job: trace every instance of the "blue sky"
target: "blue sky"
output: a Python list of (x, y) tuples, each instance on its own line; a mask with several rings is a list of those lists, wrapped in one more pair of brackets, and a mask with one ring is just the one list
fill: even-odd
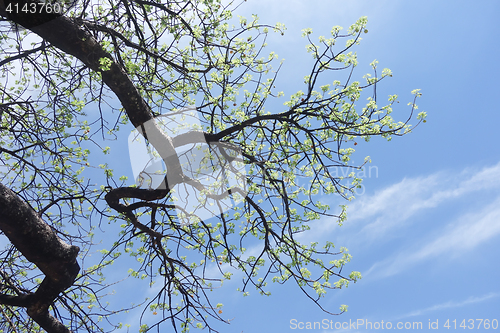
[[(328, 217), (315, 222), (310, 233), (304, 236), (304, 241), (333, 241), (337, 247), (346, 246), (354, 257), (346, 269), (360, 271), (364, 278), (346, 289), (329, 292), (321, 303), (326, 309), (337, 312), (341, 303), (349, 306), (348, 312), (340, 316), (329, 316), (302, 294), (299, 288), (291, 283), (284, 285), (270, 285), (271, 297), (265, 297), (251, 291), (248, 298), (235, 291), (241, 285), (237, 275), (213, 293), (212, 301), (224, 303), (224, 316), (232, 321), (230, 325), (214, 323), (221, 332), (288, 332), (303, 331), (290, 323), (339, 322), (368, 321), (372, 323), (391, 322), (393, 330), (399, 322), (421, 322), (426, 332), (430, 322), (438, 322), (438, 331), (452, 331), (454, 318), (459, 331), (462, 320), (475, 319), (475, 331), (486, 331), (476, 319), (500, 320), (500, 271), (497, 259), (500, 255), (500, 150), (497, 129), (500, 119), (498, 97), (500, 66), (498, 62), (500, 29), (498, 23), (499, 1), (426, 1), (248, 0), (235, 13), (246, 16), (257, 13), (262, 23), (283, 22), (287, 28), (285, 36), (274, 35), (268, 39), (268, 51), (275, 51), (285, 62), (275, 85), (289, 94), (301, 89), (310, 56), (305, 51), (306, 40), (300, 37), (302, 28), (313, 28), (314, 36), (327, 35), (335, 24), (347, 28), (361, 16), (368, 16), (368, 31), (357, 50), (359, 61), (356, 78), (360, 80), (370, 69), (369, 63), (377, 58), (380, 68), (389, 67), (395, 75), (378, 86), (379, 97), (397, 93), (401, 101), (393, 117), (404, 121), (412, 96), (409, 91), (419, 88), (424, 95), (418, 100), (419, 110), (428, 112), (427, 122), (407, 136), (394, 138), (391, 142), (379, 139), (359, 143), (353, 161), (360, 164), (368, 154), (371, 158), (371, 173), (367, 171), (360, 194), (349, 205), (347, 222), (340, 228)], [(144, 282), (128, 279), (114, 286), (117, 295), (108, 299), (124, 305), (155, 295)], [(109, 271), (109, 282), (124, 278), (129, 267), (125, 262)], [(325, 330), (322, 324), (315, 332), (367, 332), (364, 326)], [(132, 312), (123, 319), (132, 325), (130, 332), (136, 332), (140, 313)], [(123, 172), (132, 177), (128, 156), (119, 162)], [(333, 208), (345, 202), (336, 197), (321, 197)], [(449, 330), (443, 326), (448, 318), (452, 326)], [(112, 152), (109, 163), (118, 164)], [(152, 314), (148, 314), (142, 319), (147, 323)], [(161, 332), (171, 332), (166, 324)]]
[[(401, 101), (397, 114), (403, 119), (413, 89), (419, 88), (424, 95), (418, 100), (419, 110), (428, 112), (428, 121), (409, 135), (391, 141), (377, 140), (359, 144), (353, 161), (361, 163), (366, 155), (371, 155), (373, 170), (364, 180), (364, 193), (349, 204), (348, 221), (341, 227), (336, 227), (327, 218), (317, 222), (308, 238), (315, 241), (331, 240), (338, 246), (347, 246), (354, 258), (346, 269), (361, 271), (364, 279), (346, 289), (329, 293), (323, 301), (325, 307), (334, 311), (342, 304), (349, 304), (349, 311), (341, 316), (329, 316), (321, 311), (292, 284), (271, 286), (272, 296), (266, 297), (254, 293), (244, 298), (234, 291), (239, 282), (236, 278), (218, 291), (227, 318), (233, 318), (231, 325), (220, 326), (223, 332), (292, 332), (301, 330), (289, 322), (320, 322), (324, 319), (342, 322), (361, 320), (382, 323), (391, 322), (394, 330), (398, 322), (422, 322), (423, 331), (429, 331), (429, 321), (438, 323), (438, 331), (453, 330), (454, 319), (459, 330), (462, 320), (477, 319), (500, 320), (500, 295), (498, 257), (500, 253), (500, 151), (496, 131), (500, 118), (497, 98), (500, 85), (496, 76), (500, 74), (497, 15), (500, 11), (500, 3), (493, 1), (468, 2), (464, 1), (285, 1), (248, 1), (241, 7), (242, 15), (256, 12), (264, 23), (282, 22), (288, 27), (285, 36), (275, 36), (268, 41), (269, 48), (286, 60), (277, 83), (284, 90), (300, 90), (308, 59), (300, 30), (311, 26), (316, 36), (327, 34), (334, 25), (348, 26), (361, 16), (369, 16), (368, 32), (357, 50), (359, 59), (358, 78), (369, 71), (369, 62), (378, 59), (380, 68), (389, 67), (395, 76), (379, 86), (379, 96), (398, 93)], [(319, 332), (367, 332), (366, 327), (361, 325), (358, 329), (315, 329)], [(324, 199), (333, 206), (343, 203), (337, 197)], [(451, 329), (443, 327), (450, 320)]]
[[(289, 94), (302, 89), (303, 76), (307, 73), (309, 56), (305, 51), (306, 41), (300, 37), (302, 28), (313, 28), (314, 36), (327, 35), (333, 25), (349, 26), (362, 16), (368, 16), (368, 31), (357, 50), (359, 64), (356, 76), (360, 80), (370, 69), (369, 63), (377, 58), (380, 68), (389, 67), (395, 75), (378, 86), (379, 97), (397, 93), (401, 101), (393, 117), (403, 121), (409, 110), (406, 105), (412, 98), (410, 91), (418, 87), (424, 95), (418, 100), (419, 110), (428, 112), (428, 121), (409, 135), (395, 138), (390, 142), (380, 139), (359, 143), (353, 161), (361, 164), (366, 156), (371, 156), (371, 173), (367, 170), (360, 195), (349, 205), (348, 220), (341, 228), (326, 217), (316, 222), (304, 241), (333, 241), (337, 247), (346, 246), (354, 257), (346, 270), (359, 270), (364, 279), (342, 290), (329, 292), (321, 304), (335, 313), (341, 304), (349, 305), (348, 312), (340, 316), (329, 316), (302, 294), (298, 287), (292, 284), (269, 286), (273, 296), (265, 297), (251, 291), (248, 298), (235, 291), (241, 285), (237, 275), (213, 293), (213, 301), (224, 303), (224, 315), (232, 324), (214, 324), (223, 332), (299, 332), (299, 322), (321, 322), (320, 328), (306, 331), (331, 332), (367, 332), (366, 325), (342, 327), (342, 323), (354, 322), (391, 325), (394, 330), (398, 323), (422, 323), (422, 331), (432, 331), (428, 324), (438, 322), (438, 331), (453, 330), (454, 319), (458, 330), (463, 320), (474, 319), (475, 331), (486, 331), (477, 319), (500, 320), (500, 295), (498, 259), (500, 252), (500, 151), (496, 131), (500, 118), (497, 96), (500, 86), (496, 75), (500, 74), (497, 15), (500, 11), (500, 3), (493, 1), (466, 2), (426, 1), (349, 1), (297, 0), (291, 1), (249, 0), (236, 13), (242, 15), (259, 14), (261, 24), (283, 22), (288, 28), (285, 36), (274, 36), (268, 39), (268, 51), (275, 51), (286, 60), (275, 85)], [(137, 292), (126, 292), (126, 300), (137, 300), (154, 295), (154, 291), (128, 280), (121, 286), (115, 287), (118, 295), (123, 288)], [(333, 207), (346, 203), (335, 197), (322, 198)], [(131, 313), (127, 320), (134, 328), (140, 313)], [(334, 328), (325, 330), (324, 319)], [(443, 327), (449, 318), (451, 329)], [(126, 272), (116, 269), (116, 277)]]

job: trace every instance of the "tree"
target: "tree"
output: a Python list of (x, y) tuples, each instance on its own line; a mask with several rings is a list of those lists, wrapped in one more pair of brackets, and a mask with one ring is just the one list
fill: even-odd
[[(355, 140), (379, 136), (389, 139), (409, 132), (417, 91), (406, 122), (396, 122), (391, 116), (396, 94), (379, 107), (375, 87), (392, 72), (385, 68), (379, 77), (375, 60), (372, 64), (373, 74), (364, 76), (364, 83), (352, 79), (357, 60), (352, 50), (366, 31), (367, 18), (361, 18), (344, 33), (340, 27), (334, 27), (329, 35), (313, 42), (310, 28), (303, 31), (313, 60), (303, 88), (287, 99), (274, 87), (279, 68), (273, 70), (276, 54), (263, 55), (267, 34), (284, 32), (284, 27), (259, 24), (257, 17), (233, 19), (237, 6), (216, 0), (173, 1), (137, 0), (39, 2), (35, 0), (1, 0), (1, 35), (1, 139), (0, 230), (11, 242), (1, 254), (0, 279), (1, 328), (7, 331), (92, 332), (116, 327), (107, 323), (117, 311), (104, 304), (106, 267), (123, 258), (122, 251), (135, 258), (130, 274), (162, 285), (157, 296), (138, 306), (161, 315), (156, 323), (141, 326), (142, 332), (167, 322), (178, 332), (194, 327), (209, 328), (212, 319), (224, 321), (220, 304), (213, 304), (208, 292), (230, 276), (228, 265), (240, 271), (245, 276), (240, 291), (244, 293), (252, 286), (267, 295), (266, 281), (284, 283), (292, 279), (317, 305), (327, 289), (339, 289), (360, 278), (359, 272), (341, 273), (350, 256), (345, 248), (335, 251), (333, 243), (304, 245), (299, 242), (296, 235), (309, 229), (310, 222), (324, 216), (337, 216), (340, 224), (346, 219), (345, 206), (335, 215), (314, 196), (319, 192), (349, 199), (361, 182), (352, 171), (346, 177), (336, 174), (337, 167), (354, 171), (360, 166), (349, 165)], [(119, 127), (131, 123), (151, 156), (163, 169), (144, 169), (136, 184), (114, 174), (113, 165), (96, 163), (93, 157), (99, 150), (109, 153), (106, 141), (120, 136)], [(98, 247), (92, 239), (105, 219), (117, 226), (122, 220), (121, 231), (96, 263), (87, 256)], [(188, 208), (181, 204), (179, 187), (196, 196), (197, 202)], [(206, 276), (208, 267), (217, 267), (221, 277)], [(356, 106), (366, 90), (371, 95), (361, 108)], [(161, 174), (160, 186), (143, 179)], [(209, 183), (200, 181), (209, 169), (214, 177)], [(260, 245), (258, 252), (245, 254), (246, 247)], [(187, 122), (187, 116), (195, 116), (200, 123)], [(426, 116), (423, 112), (416, 116), (420, 123)], [(337, 80), (344, 71), (345, 82)]]

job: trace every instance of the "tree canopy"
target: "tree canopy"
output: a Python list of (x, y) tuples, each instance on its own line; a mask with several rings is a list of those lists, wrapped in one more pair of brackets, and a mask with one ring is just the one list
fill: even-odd
[[(345, 205), (335, 210), (319, 200), (318, 193), (350, 199), (361, 181), (354, 171), (361, 166), (349, 163), (356, 140), (403, 135), (411, 131), (409, 122), (416, 108), (417, 89), (401, 122), (391, 116), (398, 97), (378, 98), (375, 90), (380, 81), (393, 75), (387, 68), (379, 72), (376, 60), (371, 64), (373, 72), (356, 81), (357, 56), (353, 50), (367, 31), (365, 16), (345, 30), (335, 25), (327, 36), (314, 37), (310, 28), (303, 32), (312, 61), (301, 88), (287, 98), (275, 85), (281, 64), (275, 52), (266, 53), (266, 36), (285, 33), (285, 26), (260, 24), (257, 17), (237, 17), (238, 4), (212, 0), (84, 0), (78, 1), (0, 0), (1, 93), (0, 184), (0, 231), (11, 242), (0, 253), (0, 330), (22, 332), (38, 331), (40, 327), (48, 332), (106, 332), (120, 326), (112, 317), (128, 308), (106, 303), (106, 267), (118, 261), (130, 266), (130, 274), (159, 287), (156, 296), (136, 306), (159, 315), (156, 322), (142, 323), (141, 332), (171, 325), (176, 332), (195, 327), (211, 330), (213, 321), (224, 321), (221, 306), (209, 294), (236, 271), (244, 277), (239, 292), (246, 293), (252, 288), (268, 295), (267, 281), (282, 283), (292, 280), (317, 305), (328, 289), (342, 288), (362, 277), (359, 272), (342, 272), (350, 256), (345, 248), (336, 249), (333, 244), (301, 244), (298, 235), (308, 230), (312, 221), (331, 215), (341, 224), (346, 220)], [(121, 159), (100, 163), (109, 152), (108, 142), (128, 135), (133, 125), (133, 141), (141, 141), (155, 167), (145, 162), (135, 180), (113, 171), (129, 157), (120, 151)], [(109, 226), (120, 226), (110, 244), (96, 244), (95, 238)], [(418, 124), (426, 117), (424, 111), (417, 115)], [(99, 250), (99, 261), (88, 255)], [(215, 268), (220, 275), (209, 275)]]

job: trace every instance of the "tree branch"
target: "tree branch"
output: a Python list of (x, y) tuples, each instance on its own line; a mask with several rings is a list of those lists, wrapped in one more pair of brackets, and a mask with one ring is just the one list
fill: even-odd
[(0, 303), (10, 305), (26, 307), (28, 314), (32, 318), (49, 333), (69, 332), (70, 331), (48, 312), (49, 307), (62, 291), (73, 285), (80, 268), (76, 260), (77, 255), (79, 251), (79, 247), (66, 244), (55, 233), (39, 216), (31, 207), (31, 206), (10, 189), (0, 183), (0, 229), (9, 239), (12, 244), (22, 253), (25, 258), (36, 265), (46, 276), (34, 294), (15, 296), (0, 294)]

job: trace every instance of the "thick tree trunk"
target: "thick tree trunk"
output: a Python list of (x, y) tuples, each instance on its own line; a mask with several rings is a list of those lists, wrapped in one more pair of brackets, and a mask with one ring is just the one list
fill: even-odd
[(12, 244), (22, 253), (25, 258), (36, 265), (46, 276), (34, 294), (21, 294), (17, 296), (0, 294), (0, 303), (25, 307), (29, 315), (43, 328), (48, 332), (70, 332), (67, 328), (55, 318), (50, 315), (48, 309), (58, 295), (73, 284), (80, 269), (76, 260), (79, 250), (77, 246), (68, 245), (58, 237), (55, 233), (21, 197), (0, 182), (0, 229), (9, 239)]
[[(134, 127), (138, 128), (147, 123), (150, 127), (148, 132), (154, 132), (155, 137), (161, 137), (161, 143), (158, 147), (153, 144), (158, 151), (163, 151), (162, 156), (168, 156), (168, 168), (172, 173), (182, 175), (182, 170), (171, 138), (162, 131), (153, 120), (154, 117), (149, 106), (144, 100), (130, 78), (107, 51), (100, 45), (94, 37), (74, 20), (61, 15), (49, 13), (26, 14), (22, 12), (16, 13), (8, 13), (1, 8), (13, 0), (0, 0), (0, 15), (32, 31), (49, 43), (62, 51), (75, 57), (81, 61), (91, 70), (101, 73), (103, 81), (116, 95), (120, 101)], [(102, 69), (101, 59), (108, 59), (112, 65), (106, 70)], [(18, 0), (19, 8), (24, 3), (30, 4), (39, 2), (36, 0)]]
[[(48, 332), (70, 332), (65, 326), (49, 314), (48, 308), (60, 293), (72, 285), (79, 271), (79, 264), (75, 261), (80, 248), (64, 243), (25, 201), (4, 185), (0, 183), (0, 229), (5, 233), (12, 243), (28, 260), (37, 265), (46, 277), (35, 293), (15, 296), (0, 294), (0, 303), (27, 308), (28, 315)], [(6, 12), (5, 8), (13, 0), (0, 0), (0, 15), (34, 32), (53, 46), (83, 62), (89, 69), (101, 73), (103, 82), (116, 94), (135, 128), (149, 126), (148, 131), (161, 140), (152, 144), (165, 156), (170, 157), (166, 161), (169, 172), (177, 175), (176, 182), (183, 181), (182, 169), (171, 138), (162, 131), (153, 120), (153, 115), (149, 107), (128, 75), (103, 48), (92, 35), (75, 20), (53, 13), (41, 13), (33, 14)], [(101, 68), (103, 59), (109, 59), (111, 65), (108, 70)], [(38, 0), (17, 0), (20, 9), (24, 3), (38, 3)], [(107, 199), (114, 198), (111, 194)]]

